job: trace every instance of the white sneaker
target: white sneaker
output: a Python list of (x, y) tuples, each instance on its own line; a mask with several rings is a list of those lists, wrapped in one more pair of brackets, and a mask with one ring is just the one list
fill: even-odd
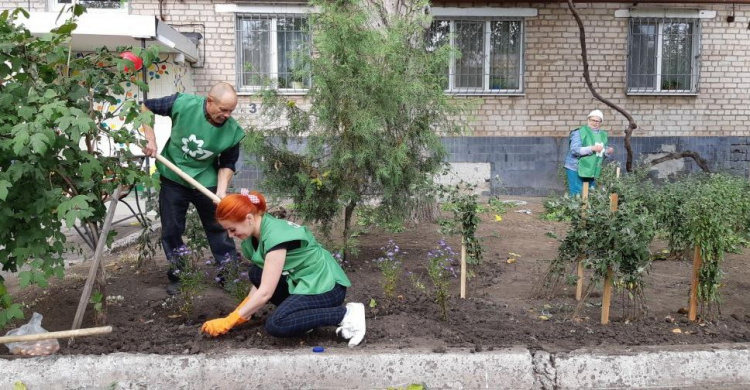
[(365, 309), (363, 303), (348, 303), (346, 306), (347, 311), (339, 327), (335, 332), (344, 338), (349, 340), (348, 347), (353, 347), (359, 344), (364, 338), (366, 331)]

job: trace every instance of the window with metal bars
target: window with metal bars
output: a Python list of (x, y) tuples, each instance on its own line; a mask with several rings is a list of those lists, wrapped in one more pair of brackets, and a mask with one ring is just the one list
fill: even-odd
[(690, 94), (698, 92), (700, 45), (700, 19), (662, 18), (631, 18), (629, 24), (629, 36), (627, 70), (627, 92), (634, 94), (640, 93), (679, 94)]
[(461, 54), (452, 59), (446, 72), (448, 76), (445, 87), (447, 93), (464, 94), (518, 94), (523, 92), (523, 20), (517, 19), (488, 20), (484, 19), (441, 19), (433, 21), (427, 36), (427, 49), (432, 51), (446, 44), (452, 45)]
[(297, 14), (252, 14), (237, 16), (237, 71), (238, 75), (237, 86), (240, 91), (253, 91), (266, 87), (277, 89), (281, 92), (305, 92), (310, 86), (310, 75), (306, 64), (311, 52), (310, 43), (310, 34), (306, 16)]

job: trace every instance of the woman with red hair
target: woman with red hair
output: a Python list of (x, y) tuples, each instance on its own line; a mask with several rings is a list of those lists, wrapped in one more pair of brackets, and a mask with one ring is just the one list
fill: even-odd
[(362, 303), (349, 303), (342, 307), (347, 289), (351, 284), (343, 270), (330, 253), (319, 244), (307, 228), (288, 221), (276, 218), (266, 213), (266, 201), (262, 194), (243, 189), (241, 194), (231, 194), (222, 199), (216, 210), (216, 218), (229, 235), (242, 240), (241, 247), (243, 255), (252, 262), (248, 275), (253, 286), (247, 298), (227, 317), (208, 321), (201, 327), (201, 331), (215, 337), (227, 333), (231, 328), (245, 322), (269, 301), (277, 308), (266, 321), (266, 330), (274, 337), (296, 337), (320, 326), (338, 326), (336, 333), (349, 340), (349, 347), (358, 345), (363, 339), (366, 329), (364, 307)]

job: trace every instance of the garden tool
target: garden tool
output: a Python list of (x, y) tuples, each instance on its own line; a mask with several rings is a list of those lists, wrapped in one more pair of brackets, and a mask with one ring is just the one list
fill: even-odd
[(210, 191), (204, 186), (188, 175), (170, 161), (163, 156), (157, 153), (156, 159), (178, 175), (187, 182), (192, 185), (201, 192), (212, 200), (217, 205), (221, 200), (216, 194)]

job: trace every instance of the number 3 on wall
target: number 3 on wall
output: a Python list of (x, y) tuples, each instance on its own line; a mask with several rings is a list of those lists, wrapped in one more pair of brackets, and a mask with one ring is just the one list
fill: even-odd
[(249, 106), (249, 113), (253, 114), (257, 113), (257, 104), (255, 103), (250, 103)]

